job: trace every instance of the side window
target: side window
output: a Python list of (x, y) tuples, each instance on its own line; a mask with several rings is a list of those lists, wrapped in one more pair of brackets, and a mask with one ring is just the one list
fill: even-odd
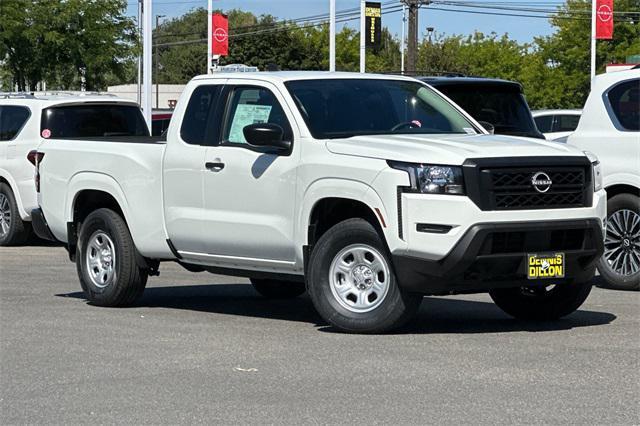
[(631, 80), (617, 85), (608, 91), (608, 97), (613, 113), (624, 130), (631, 131), (640, 131), (640, 80)]
[(212, 121), (219, 98), (222, 85), (204, 85), (196, 88), (190, 98), (186, 109), (180, 131), (182, 139), (188, 144), (203, 145), (207, 144), (207, 139), (210, 141), (214, 134), (218, 124)]
[(284, 140), (292, 140), (292, 131), (283, 109), (273, 93), (267, 89), (256, 87), (237, 87), (232, 92), (227, 116), (226, 117), (223, 138), (223, 143), (238, 144), (247, 144), (243, 131), (245, 126), (258, 123), (267, 123), (279, 125), (284, 131)]
[(19, 133), (30, 116), (30, 111), (28, 108), (20, 106), (10, 106), (6, 105), (4, 106), (0, 106), (0, 141), (8, 141), (14, 139)]
[(536, 126), (540, 132), (545, 133), (551, 132), (553, 117), (552, 115), (546, 115), (544, 116), (539, 116), (534, 118), (534, 120), (536, 124)]
[(577, 127), (579, 122), (580, 116), (576, 115), (556, 115), (556, 120), (555, 127), (554, 131), (561, 132), (565, 132), (574, 131)]

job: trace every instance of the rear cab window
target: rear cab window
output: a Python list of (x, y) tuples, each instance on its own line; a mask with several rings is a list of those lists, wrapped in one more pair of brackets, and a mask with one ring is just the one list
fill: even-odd
[(218, 123), (213, 118), (219, 106), (219, 99), (222, 85), (201, 85), (194, 89), (186, 108), (180, 130), (180, 135), (183, 141), (191, 145), (212, 145), (215, 137), (218, 132)]
[(609, 90), (607, 95), (613, 116), (615, 118), (614, 123), (620, 130), (631, 131), (640, 131), (640, 79), (632, 80), (620, 83)]
[(149, 130), (140, 110), (136, 105), (112, 103), (108, 104), (97, 104), (88, 103), (84, 104), (60, 105), (43, 109), (41, 121), (41, 133), (43, 137), (59, 139), (129, 136), (149, 136)]
[(0, 105), (0, 142), (6, 141), (10, 141), (16, 138), (28, 120), (31, 114), (29, 108), (22, 106), (4, 105)]

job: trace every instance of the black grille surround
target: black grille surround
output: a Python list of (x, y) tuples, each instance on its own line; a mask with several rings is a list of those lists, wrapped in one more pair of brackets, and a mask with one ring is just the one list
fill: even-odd
[[(586, 157), (579, 156), (573, 157), (562, 157), (511, 157), (496, 159), (468, 159), (463, 165), (464, 178), (468, 196), (480, 209), (485, 211), (496, 210), (555, 209), (585, 207), (592, 206), (593, 190), (591, 163)], [(552, 183), (547, 192), (538, 192), (532, 183), (532, 178), (539, 172), (546, 174)]]

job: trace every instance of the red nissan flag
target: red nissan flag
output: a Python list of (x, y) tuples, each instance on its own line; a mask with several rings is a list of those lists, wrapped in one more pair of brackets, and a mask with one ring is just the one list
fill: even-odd
[(614, 22), (613, 17), (613, 0), (597, 0), (596, 7), (596, 39), (612, 39), (613, 37)]
[(228, 20), (227, 16), (222, 14), (217, 13), (212, 15), (212, 55), (228, 55)]

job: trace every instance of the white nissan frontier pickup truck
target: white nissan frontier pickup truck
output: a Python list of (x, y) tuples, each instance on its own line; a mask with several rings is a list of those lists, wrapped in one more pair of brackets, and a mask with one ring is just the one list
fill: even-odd
[(602, 254), (607, 201), (597, 158), (570, 146), (533, 139), (492, 135), (455, 104), (426, 84), (407, 77), (325, 72), (263, 72), (195, 77), (184, 89), (168, 130), (166, 143), (136, 137), (68, 139), (54, 133), (38, 147), (36, 176), (40, 208), (33, 211), (34, 228), (40, 236), (64, 242), (75, 265), (87, 300), (101, 306), (130, 306), (143, 292), (149, 275), (157, 274), (161, 261), (175, 261), (189, 270), (248, 277), (258, 292), (268, 297), (295, 297), (307, 291), (318, 313), (336, 329), (357, 333), (377, 333), (394, 329), (407, 321), (420, 305), (422, 296), (488, 292), (499, 307), (514, 317), (532, 320), (556, 319), (574, 312), (588, 297), (597, 260)]

